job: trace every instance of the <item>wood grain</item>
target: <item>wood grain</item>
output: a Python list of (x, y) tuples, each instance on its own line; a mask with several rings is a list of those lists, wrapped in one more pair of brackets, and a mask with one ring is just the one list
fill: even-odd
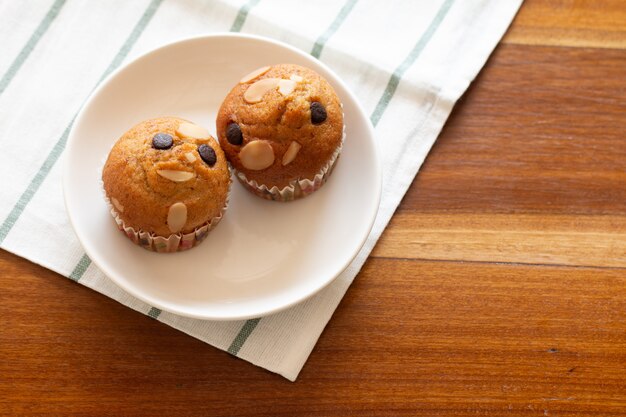
[(611, 50), (501, 45), (454, 111), (404, 200), (399, 210), (418, 210), (423, 212), (528, 213), (609, 214), (620, 215), (626, 213), (626, 137), (624, 130), (626, 121), (626, 50)]
[(544, 45), (607, 48), (626, 48), (626, 3), (622, 0), (525, 0), (510, 31), (505, 36), (502, 42), (507, 43), (533, 45)]
[(371, 257), (342, 301), (295, 384), (194, 339), (19, 257), (0, 250), (0, 415), (102, 416), (185, 415), (238, 416), (626, 416), (626, 174), (626, 86), (624, 1), (526, 0), (510, 31), (454, 111), (440, 137)]
[(408, 212), (401, 212), (394, 217), (372, 255), (377, 257), (494, 262), (583, 266), (626, 267), (626, 222), (624, 216), (594, 216), (526, 214), (427, 214)]
[(626, 347), (623, 316), (626, 306), (626, 275), (623, 270), (522, 266), (405, 260), (370, 259), (321, 339), (295, 385), (201, 343), (72, 282), (3, 252), (0, 256), (2, 298), (0, 314), (7, 319), (0, 332), (0, 357), (11, 359), (0, 361), (0, 412), (9, 415), (44, 412), (54, 415), (199, 415), (226, 416), (241, 415), (276, 416), (391, 415), (395, 416), (470, 415), (622, 415), (626, 409), (624, 370)]

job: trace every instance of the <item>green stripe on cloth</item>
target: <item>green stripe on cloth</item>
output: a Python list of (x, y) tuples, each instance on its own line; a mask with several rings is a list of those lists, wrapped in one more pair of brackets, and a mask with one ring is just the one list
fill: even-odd
[[(237, 32), (241, 30), (251, 8), (258, 4), (260, 0), (250, 0), (240, 8), (240, 9), (231, 28), (231, 32)], [(243, 335), (241, 331), (231, 346), (235, 350), (234, 355), (240, 349), (248, 335)], [(163, 310), (153, 307), (152, 306), (147, 315), (155, 320), (159, 317)], [(236, 348), (233, 347), (239, 338), (240, 341)], [(229, 350), (230, 353), (230, 347)]]
[(239, 32), (242, 28), (248, 16), (249, 11), (258, 4), (260, 0), (250, 0), (240, 8), (234, 22), (233, 23), (230, 30), (232, 32)]
[[(66, 145), (67, 139), (76, 115), (74, 115), (42, 165), (16, 203), (0, 227), (0, 243), (2, 243), (21, 215), (43, 182), (58, 159)], [(152, 0), (131, 33), (101, 77), (98, 84), (118, 66), (128, 54), (135, 43), (153, 16), (163, 0)]]
[(401, 64), (396, 69), (392, 75), (386, 87), (384, 92), (370, 118), (373, 125), (376, 126), (385, 111), (397, 89), (401, 79), (404, 74), (416, 60), (424, 49), (444, 19), (455, 0), (445, 0), (434, 18), (426, 30), (422, 35), (409, 54)]
[(151, 20), (152, 19), (163, 0), (152, 0), (133, 29), (131, 33), (126, 40), (108, 67), (104, 72), (99, 81), (98, 84), (122, 63)]
[[(127, 55), (155, 13), (162, 0), (152, 1), (120, 50), (101, 77), (99, 82), (108, 76), (123, 60)], [(258, 4), (259, 0), (251, 0), (242, 7), (239, 12), (233, 25), (234, 31), (239, 31), (245, 22), (249, 11), (254, 5)], [(85, 253), (70, 276), (71, 279), (78, 281), (91, 262)], [(58, 144), (61, 144), (59, 152), (64, 148), (73, 120), (66, 129)], [(162, 312), (159, 308), (151, 307), (147, 314), (150, 318), (157, 319)], [(0, 231), (0, 242), (2, 241), (23, 210), (23, 206), (15, 219), (3, 234), (4, 224)], [(245, 341), (249, 334), (244, 335), (243, 333), (235, 340), (240, 340), (239, 345), (234, 354), (238, 351)], [(33, 188), (33, 193), (37, 190), (38, 186)], [(30, 201), (32, 194), (25, 202)], [(59, 157), (56, 155), (55, 160)]]
[(29, 202), (30, 202), (35, 194), (58, 159), (64, 148), (72, 125), (76, 116), (74, 117), (67, 126), (59, 139), (34, 177), (13, 207), (10, 213), (9, 213), (0, 227), (0, 243), (2, 243), (21, 215)]
[(352, 10), (354, 6), (358, 0), (347, 0), (346, 2), (334, 20), (324, 33), (317, 39), (310, 54), (316, 58), (319, 58), (324, 47), (330, 37), (335, 33)]
[(248, 338), (261, 320), (259, 317), (255, 319), (251, 319), (246, 321), (237, 335), (227, 350), (231, 354), (236, 356)]
[(154, 319), (157, 319), (161, 313), (162, 312), (160, 309), (153, 307), (151, 307), (151, 308), (147, 314), (150, 317)]
[[(347, 0), (346, 2), (334, 20), (324, 33), (316, 41), (311, 53), (314, 57), (319, 58), (324, 46), (328, 40), (339, 28), (351, 11), (358, 0)], [(227, 350), (231, 354), (236, 356), (258, 324), (262, 318), (247, 320)], [(238, 14), (236, 19), (230, 31), (239, 31), (243, 25), (251, 7), (250, 5), (256, 5), (259, 0), (250, 0), (248, 4), (244, 5)]]
[(85, 254), (84, 254), (72, 272), (69, 277), (72, 281), (78, 282), (84, 274), (89, 266), (90, 266), (91, 262), (90, 258)]
[[(247, 320), (227, 350), (231, 354), (236, 356), (239, 351), (245, 342), (260, 320), (260, 319)], [(243, 26), (251, 9), (258, 4), (260, 0), (250, 0), (241, 7), (230, 29), (231, 32), (239, 32)]]
[(47, 31), (55, 19), (58, 15), (66, 0), (56, 0), (26, 43), (20, 52), (14, 60), (6, 72), (0, 80), (0, 95), (3, 93), (35, 47), (43, 36)]
[[(431, 23), (419, 40), (410, 53), (394, 72), (374, 112), (371, 117), (372, 122), (375, 126), (384, 112), (396, 89), (402, 76), (416, 59), (429, 41), (453, 4), (455, 0), (445, 0)], [(336, 18), (326, 32), (319, 37), (311, 53), (315, 57), (319, 58), (325, 43), (336, 31), (343, 22), (358, 0), (348, 0), (341, 10)], [(261, 319), (259, 318), (246, 321), (242, 328), (233, 341), (228, 349), (229, 353), (236, 355), (254, 330)]]

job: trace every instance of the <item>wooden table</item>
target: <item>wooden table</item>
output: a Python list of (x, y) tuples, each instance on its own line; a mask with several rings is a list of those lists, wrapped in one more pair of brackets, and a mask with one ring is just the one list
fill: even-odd
[(319, 416), (474, 416), (478, 415), (571, 416), (626, 416), (626, 1), (527, 0), (510, 30), (473, 85), (457, 105), (439, 139), (374, 252), (335, 313), (295, 384), (196, 340), (42, 268), (5, 252), (0, 252), (0, 414), (104, 415)]

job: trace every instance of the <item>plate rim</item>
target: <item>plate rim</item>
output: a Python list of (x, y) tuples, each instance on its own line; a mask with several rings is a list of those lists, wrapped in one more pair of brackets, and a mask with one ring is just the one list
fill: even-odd
[[(331, 69), (324, 63), (295, 47), (278, 40), (258, 35), (226, 32), (217, 32), (192, 36), (177, 39), (159, 46), (143, 53), (116, 69), (98, 84), (85, 100), (76, 116), (69, 133), (64, 153), (62, 172), (62, 185), (64, 205), (73, 230), (84, 251), (98, 268), (122, 290), (152, 307), (177, 315), (196, 319), (216, 321), (234, 321), (262, 317), (274, 314), (294, 306), (312, 297), (332, 283), (341, 275), (354, 260), (367, 241), (379, 212), (382, 195), (382, 170), (380, 150), (378, 143), (375, 139), (375, 131), (361, 104), (345, 82)], [(339, 84), (347, 94), (364, 120), (374, 150), (375, 174), (375, 210), (359, 243), (355, 248), (352, 255), (347, 257), (341, 268), (334, 273), (329, 274), (322, 284), (312, 292), (303, 294), (284, 304), (270, 308), (258, 313), (223, 316), (216, 316), (177, 311), (172, 311), (170, 307), (165, 307), (157, 300), (152, 300), (126, 286), (107, 266), (102, 264), (98, 256), (94, 256), (85, 244), (73, 217), (68, 199), (71, 164), (66, 151), (72, 148), (77, 140), (77, 128), (81, 123), (90, 104), (110, 83), (129, 67), (152, 55), (158, 54), (164, 50), (184, 44), (202, 40), (220, 38), (235, 38), (262, 42), (286, 49), (321, 67), (333, 77), (333, 82)]]

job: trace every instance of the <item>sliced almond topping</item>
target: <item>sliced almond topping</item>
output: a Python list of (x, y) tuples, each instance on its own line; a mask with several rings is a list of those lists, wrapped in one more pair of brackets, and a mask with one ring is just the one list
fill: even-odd
[(282, 160), (282, 164), (283, 166), (287, 165), (293, 161), (301, 147), (301, 146), (298, 142), (294, 141), (292, 141), (287, 150), (283, 156)]
[(111, 198), (111, 201), (114, 207), (121, 213), (125, 212), (124, 211), (124, 206), (115, 198)]
[(201, 139), (207, 139), (211, 136), (208, 130), (192, 123), (185, 122), (180, 124), (176, 132), (178, 135), (186, 138)]
[(170, 206), (168, 213), (167, 224), (169, 228), (172, 233), (176, 233), (180, 231), (184, 226), (186, 222), (187, 218), (187, 208), (185, 204), (181, 202), (178, 202)]
[(195, 174), (191, 172), (174, 170), (157, 170), (157, 173), (161, 176), (169, 180), (176, 182), (184, 182), (189, 180), (195, 177)]
[(193, 163), (197, 159), (193, 153), (191, 152), (187, 152), (186, 154), (185, 152), (185, 158), (189, 161), (187, 162)]
[(265, 66), (260, 68), (259, 68), (251, 72), (245, 76), (240, 80), (240, 83), (246, 83), (253, 80), (269, 71), (271, 67), (269, 66)]
[(260, 102), (265, 93), (272, 89), (276, 88), (281, 80), (277, 78), (266, 78), (258, 81), (250, 85), (244, 93), (244, 100), (249, 104)]
[(262, 170), (272, 165), (275, 158), (273, 149), (269, 142), (262, 140), (255, 140), (244, 146), (239, 153), (239, 157), (242, 164), (245, 168), (252, 170)]
[(292, 74), (290, 77), (290, 79), (296, 82), (301, 82), (303, 79), (304, 78), (299, 75), (295, 74)]
[(284, 79), (281, 79), (278, 84), (278, 90), (282, 95), (286, 96), (290, 94), (294, 89), (296, 85), (296, 81)]

